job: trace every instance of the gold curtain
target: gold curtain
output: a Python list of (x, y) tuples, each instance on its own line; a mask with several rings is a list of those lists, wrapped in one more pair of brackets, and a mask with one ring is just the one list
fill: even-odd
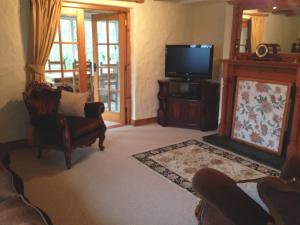
[(31, 0), (31, 24), (29, 50), (29, 62), (27, 66), (29, 74), (28, 81), (29, 82), (35, 81), (39, 82), (43, 82), (45, 78), (45, 66), (47, 62), (54, 40), (60, 17), (61, 8), (62, 4), (62, 0)]
[(251, 23), (252, 21), (251, 28), (251, 47), (252, 52), (255, 52), (257, 45), (260, 45), (258, 44), (262, 43), (263, 34), (264, 26), (264, 17), (262, 16), (251, 16)]

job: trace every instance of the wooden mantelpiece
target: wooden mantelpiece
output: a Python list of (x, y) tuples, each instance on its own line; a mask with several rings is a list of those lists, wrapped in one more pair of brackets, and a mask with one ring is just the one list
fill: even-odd
[(288, 143), (287, 156), (289, 157), (294, 154), (300, 154), (300, 143), (298, 140), (300, 136), (300, 63), (296, 63), (292, 61), (258, 61), (252, 60), (222, 60), (223, 66), (223, 83), (222, 98), (221, 119), (219, 129), (219, 135), (230, 137), (231, 133), (233, 114), (234, 102), (235, 82), (237, 78), (245, 78), (265, 80), (272, 82), (272, 81), (289, 83), (296, 87), (296, 91), (293, 110), (292, 119), (290, 134), (290, 138)]

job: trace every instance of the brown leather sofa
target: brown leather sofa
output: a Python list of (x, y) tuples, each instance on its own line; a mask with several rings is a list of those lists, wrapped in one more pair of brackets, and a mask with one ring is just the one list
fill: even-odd
[(45, 212), (30, 203), (24, 195), (24, 186), (22, 181), (20, 177), (11, 170), (9, 166), (10, 162), (10, 158), (7, 152), (3, 150), (0, 150), (0, 225), (23, 225), (27, 224), (38, 225), (53, 225), (50, 219)]
[(201, 199), (195, 211), (196, 217), (200, 225), (285, 225), (300, 225), (300, 218), (299, 214), (300, 210), (300, 156), (288, 159), (284, 165), (281, 173), (280, 178), (261, 178), (250, 182), (257, 182), (257, 188), (260, 197), (270, 210), (269, 212), (265, 211), (260, 205), (239, 188), (236, 182), (224, 174), (216, 170), (208, 168), (198, 171), (193, 178), (193, 187), (199, 195)]
[(63, 150), (65, 155), (66, 165), (69, 170), (71, 167), (71, 156), (72, 150), (79, 147), (92, 145), (99, 137), (99, 146), (100, 150), (104, 150), (103, 141), (104, 143), (106, 127), (101, 114), (105, 111), (104, 104), (100, 102), (87, 103), (85, 106), (85, 117), (64, 116), (58, 113), (58, 109), (61, 95), (61, 90), (72, 91), (72, 89), (63, 87), (56, 89), (54, 89), (44, 84), (34, 82), (28, 86), (26, 90), (23, 94), (24, 101), (29, 113), (31, 123), (34, 128), (34, 133), (36, 145), (38, 146), (38, 157), (41, 157), (43, 148), (48, 147), (52, 147)]

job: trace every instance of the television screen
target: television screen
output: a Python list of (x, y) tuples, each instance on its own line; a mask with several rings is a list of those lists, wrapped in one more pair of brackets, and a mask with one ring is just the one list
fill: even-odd
[(165, 69), (166, 77), (175, 77), (196, 78), (211, 78), (212, 73), (213, 51), (213, 45), (166, 45), (166, 56)]

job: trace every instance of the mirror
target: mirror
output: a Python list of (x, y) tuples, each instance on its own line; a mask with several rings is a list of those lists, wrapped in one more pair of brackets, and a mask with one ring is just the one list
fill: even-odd
[(279, 44), (281, 48), (281, 52), (283, 53), (300, 52), (300, 14), (288, 14), (290, 13), (277, 14), (269, 12), (255, 9), (256, 10), (243, 10), (241, 31), (240, 35), (239, 50), (240, 53), (251, 52), (255, 52), (257, 45), (261, 43), (266, 43)]

